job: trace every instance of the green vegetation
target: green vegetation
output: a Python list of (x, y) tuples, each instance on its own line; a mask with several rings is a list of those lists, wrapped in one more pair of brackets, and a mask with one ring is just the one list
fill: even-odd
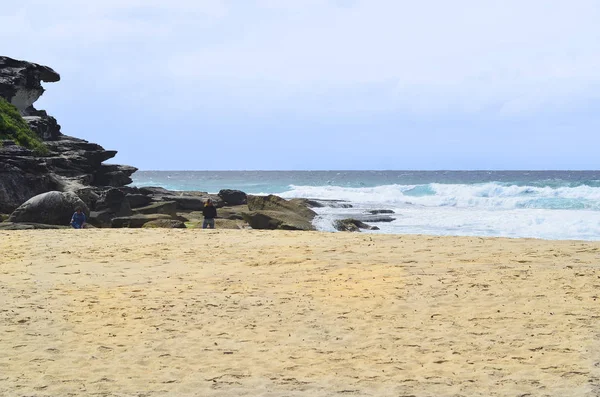
[(33, 150), (36, 155), (46, 155), (48, 150), (41, 140), (29, 127), (18, 111), (17, 108), (2, 98), (0, 98), (0, 140), (12, 140), (17, 144), (26, 148)]

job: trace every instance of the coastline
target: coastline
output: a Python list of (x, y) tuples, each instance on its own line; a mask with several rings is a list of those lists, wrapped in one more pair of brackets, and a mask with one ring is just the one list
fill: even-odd
[(91, 229), (84, 232), (72, 230), (45, 230), (0, 232), (2, 304), (0, 350), (0, 394), (5, 395), (171, 395), (336, 395), (517, 395), (592, 395), (600, 382), (600, 336), (595, 328), (600, 312), (598, 302), (600, 242), (494, 238), (244, 230)]

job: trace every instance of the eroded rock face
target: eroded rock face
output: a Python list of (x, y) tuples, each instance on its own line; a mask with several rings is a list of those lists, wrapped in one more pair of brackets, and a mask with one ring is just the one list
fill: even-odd
[(131, 175), (138, 169), (128, 166), (103, 164), (103, 162), (114, 157), (117, 152), (113, 150), (106, 150), (100, 145), (62, 134), (58, 122), (44, 111), (35, 109), (32, 104), (45, 92), (41, 82), (55, 82), (60, 80), (60, 75), (50, 68), (33, 63), (17, 60), (0, 55), (0, 96), (15, 105), (30, 127), (45, 143), (48, 153), (42, 157), (24, 148), (8, 143), (0, 145), (0, 212), (10, 212), (32, 197), (43, 192), (55, 191), (87, 192), (90, 187), (102, 187), (106, 186), (121, 187), (132, 182)]
[(0, 96), (6, 99), (18, 109), (22, 115), (28, 115), (30, 111), (35, 111), (29, 108), (45, 92), (40, 82), (56, 82), (60, 80), (60, 75), (50, 68), (33, 63), (17, 60), (4, 56), (0, 56)]

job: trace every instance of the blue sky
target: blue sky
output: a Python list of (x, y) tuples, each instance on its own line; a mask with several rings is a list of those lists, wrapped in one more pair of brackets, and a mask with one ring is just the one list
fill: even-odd
[(137, 0), (71, 1), (23, 0), (0, 14), (1, 54), (51, 66), (62, 75), (60, 83), (46, 84), (47, 92), (36, 104), (57, 118), (65, 134), (80, 137), (120, 151), (114, 161), (147, 170), (336, 169), (599, 169), (600, 133), (600, 3), (596, 0), (443, 0), (404, 1), (400, 0)]

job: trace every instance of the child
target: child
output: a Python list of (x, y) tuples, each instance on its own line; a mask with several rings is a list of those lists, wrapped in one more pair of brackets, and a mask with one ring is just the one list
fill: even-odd
[(73, 228), (78, 229), (82, 229), (86, 221), (86, 217), (84, 213), (82, 211), (80, 207), (78, 207), (73, 215), (70, 223)]

